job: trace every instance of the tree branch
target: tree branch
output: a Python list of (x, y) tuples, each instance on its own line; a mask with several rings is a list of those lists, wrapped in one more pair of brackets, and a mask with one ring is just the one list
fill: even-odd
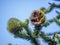
[(60, 31), (52, 33), (47, 33), (47, 35), (51, 35), (56, 34), (54, 33), (60, 34)]
[(30, 40), (29, 34), (28, 36), (25, 32), (16, 32), (14, 36), (16, 38), (21, 38), (25, 39)]
[(56, 5), (58, 4), (52, 3), (54, 4), (48, 3), (51, 5), (57, 8), (60, 8), (60, 4)]
[(27, 33), (30, 37), (31, 41), (34, 45), (39, 45), (38, 39), (34, 38), (31, 32), (28, 27), (26, 28), (25, 28), (27, 32)]
[(40, 34), (40, 37), (42, 37), (46, 43), (47, 41), (49, 45), (56, 45), (56, 41), (53, 39), (49, 37), (48, 38), (48, 34), (47, 36), (44, 32), (40, 32), (39, 36)]
[[(55, 18), (53, 18), (53, 19), (45, 21), (46, 22), (40, 25), (43, 26), (47, 27), (47, 26), (51, 24), (49, 23), (56, 22), (59, 26), (60, 24), (59, 20), (55, 21), (54, 22)], [(60, 19), (60, 14), (57, 16), (55, 17), (58, 19)]]
[(41, 26), (35, 26), (34, 32), (33, 33), (34, 37), (36, 37), (37, 38), (39, 33), (42, 28)]
[(52, 11), (55, 6), (55, 3), (51, 4), (51, 3), (48, 4), (52, 5), (47, 8), (49, 9), (46, 9), (45, 13), (48, 13)]

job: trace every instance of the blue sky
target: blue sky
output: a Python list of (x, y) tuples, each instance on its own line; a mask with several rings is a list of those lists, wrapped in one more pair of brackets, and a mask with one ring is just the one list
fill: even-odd
[[(30, 41), (25, 40), (20, 38), (14, 38), (14, 37), (11, 33), (7, 31), (7, 24), (9, 19), (12, 18), (16, 18), (22, 21), (25, 21), (25, 19), (29, 18), (32, 12), (32, 11), (42, 8), (40, 7), (44, 7), (48, 8), (49, 6), (48, 2), (54, 3), (52, 2), (54, 2), (58, 4), (60, 2), (56, 2), (51, 0), (0, 0), (0, 45), (8, 45), (8, 43), (12, 43), (13, 45), (17, 45), (15, 44), (20, 45), (29, 45), (27, 44), (32, 45), (30, 42)], [(45, 28), (44, 26), (42, 30), (43, 31), (47, 32), (46, 33), (59, 31), (59, 26), (55, 23), (51, 23), (53, 24), (49, 24), (51, 25), (49, 26)], [(58, 9), (54, 9), (51, 13), (47, 14), (46, 13), (46, 17), (47, 21), (49, 19), (51, 19), (57, 15), (55, 12), (56, 10), (60, 10)], [(32, 25), (29, 26), (32, 28)], [(40, 44), (42, 45), (45, 43)]]

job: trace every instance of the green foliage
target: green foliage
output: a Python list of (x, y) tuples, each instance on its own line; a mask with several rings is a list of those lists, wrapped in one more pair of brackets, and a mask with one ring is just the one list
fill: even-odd
[(56, 38), (58, 38), (59, 37), (57, 33), (55, 33), (54, 36)]
[(55, 21), (60, 27), (60, 23), (58, 19), (56, 18), (54, 18), (53, 21)]
[(12, 45), (10, 42), (8, 45)]
[(51, 22), (47, 21), (44, 23), (40, 25), (43, 26), (47, 27), (50, 23)]
[(29, 21), (27, 18), (23, 24), (23, 27), (28, 27)]
[[(37, 16), (33, 18), (33, 16), (32, 14), (31, 16), (32, 18), (30, 18), (31, 24), (33, 22), (34, 26), (34, 30), (32, 32), (31, 29), (29, 27), (29, 19), (27, 19), (23, 22), (15, 18), (13, 18), (9, 19), (8, 24), (8, 31), (14, 34), (14, 37), (17, 38), (17, 37), (20, 38), (28, 40), (31, 40), (31, 44), (32, 43), (35, 45), (40, 45), (38, 37), (39, 38), (41, 39), (42, 38), (44, 42), (47, 42), (48, 44), (49, 45), (60, 45), (60, 38), (58, 34), (60, 34), (60, 30), (59, 32), (49, 33), (47, 34), (43, 31), (41, 31), (42, 27), (47, 27), (48, 26), (53, 22), (54, 22), (58, 25), (60, 26), (60, 20), (59, 22), (60, 16), (60, 12), (56, 11), (57, 15), (58, 14), (55, 18), (48, 20), (46, 20), (46, 14), (50, 12), (55, 8), (60, 8), (60, 4), (56, 5), (55, 3), (50, 4), (52, 3), (48, 3), (51, 5), (46, 9), (47, 8), (43, 7), (39, 10), (34, 11), (33, 14), (35, 13), (34, 17), (35, 16)], [(50, 37), (52, 34), (53, 37), (52, 38)], [(7, 44), (10, 45), (12, 44)], [(31, 21), (32, 19), (33, 21)], [(38, 21), (36, 21), (37, 19)], [(36, 17), (37, 17), (37, 18), (36, 19)], [(40, 20), (38, 20), (38, 19), (39, 19)], [(34, 25), (34, 23), (35, 23), (35, 24)]]

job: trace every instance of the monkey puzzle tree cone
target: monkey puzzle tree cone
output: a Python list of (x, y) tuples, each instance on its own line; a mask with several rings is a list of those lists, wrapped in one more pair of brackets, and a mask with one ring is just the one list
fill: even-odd
[(11, 33), (15, 33), (17, 31), (21, 31), (22, 29), (22, 22), (15, 18), (11, 18), (8, 22), (8, 29)]
[(33, 10), (32, 16), (31, 14), (30, 20), (33, 25), (40, 25), (45, 22), (45, 16), (44, 12), (43, 12), (39, 10), (35, 10), (34, 12)]

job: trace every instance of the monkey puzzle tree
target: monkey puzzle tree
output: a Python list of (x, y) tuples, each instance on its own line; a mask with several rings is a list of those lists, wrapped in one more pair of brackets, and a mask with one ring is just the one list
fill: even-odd
[[(47, 41), (48, 45), (60, 45), (60, 38), (58, 34), (60, 34), (60, 32), (56, 32), (47, 34), (45, 32), (41, 31), (42, 27), (46, 27), (50, 25), (52, 22), (56, 22), (56, 24), (60, 26), (60, 21), (59, 23), (60, 16), (60, 12), (56, 11), (56, 12), (58, 15), (54, 18), (50, 20), (46, 20), (46, 14), (51, 12), (54, 8), (60, 8), (60, 4), (56, 5), (58, 4), (52, 3), (54, 4), (49, 3), (50, 5), (51, 6), (47, 8), (49, 9), (47, 9), (43, 7), (39, 10), (34, 10), (31, 15), (29, 19), (27, 19), (23, 22), (15, 18), (11, 18), (8, 22), (8, 31), (12, 33), (12, 35), (13, 33), (16, 38), (17, 38), (17, 37), (28, 40), (31, 40), (31, 43), (33, 43), (33, 45), (40, 45), (39, 38), (42, 38), (46, 43)], [(33, 23), (31, 24), (34, 25), (34, 30), (32, 32), (29, 26), (29, 22)], [(49, 37), (52, 35), (53, 35), (53, 38)]]

